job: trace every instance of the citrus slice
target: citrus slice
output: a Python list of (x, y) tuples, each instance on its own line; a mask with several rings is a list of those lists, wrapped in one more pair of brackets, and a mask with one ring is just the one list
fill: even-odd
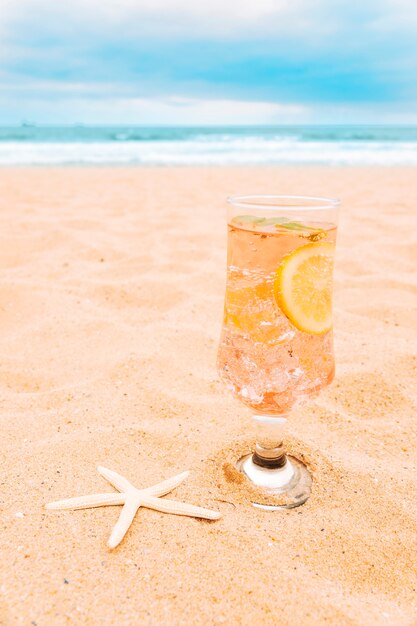
[(327, 242), (318, 242), (305, 245), (296, 249), (285, 257), (277, 269), (274, 284), (274, 293), (277, 304), (295, 327), (300, 330), (311, 334), (320, 335), (329, 331), (332, 327), (332, 281), (334, 254), (334, 244)]

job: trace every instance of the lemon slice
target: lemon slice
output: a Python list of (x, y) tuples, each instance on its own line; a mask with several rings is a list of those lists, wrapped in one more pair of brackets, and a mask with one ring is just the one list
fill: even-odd
[(274, 293), (277, 304), (295, 327), (300, 330), (311, 334), (320, 335), (329, 331), (332, 327), (332, 281), (334, 254), (334, 244), (326, 242), (318, 242), (305, 245), (295, 250), (284, 258), (277, 270), (274, 283)]

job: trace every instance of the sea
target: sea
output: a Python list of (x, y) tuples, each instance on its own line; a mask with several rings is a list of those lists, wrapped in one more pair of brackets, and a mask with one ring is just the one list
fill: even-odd
[(417, 126), (328, 126), (190, 127), (92, 126), (77, 125), (65, 126), (40, 126), (33, 124), (23, 124), (17, 127), (0, 127), (0, 165), (176, 165), (264, 165), (268, 164), (297, 165), (417, 165)]

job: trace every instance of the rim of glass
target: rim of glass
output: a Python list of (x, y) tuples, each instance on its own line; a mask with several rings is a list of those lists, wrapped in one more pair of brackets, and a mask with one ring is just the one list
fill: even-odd
[[(266, 210), (295, 210), (299, 211), (320, 210), (328, 210), (337, 208), (340, 204), (339, 198), (332, 198), (316, 196), (286, 195), (244, 195), (242, 196), (231, 196), (227, 197), (227, 201), (230, 205), (241, 208), (246, 208)], [(285, 201), (299, 201), (301, 204), (286, 204)]]

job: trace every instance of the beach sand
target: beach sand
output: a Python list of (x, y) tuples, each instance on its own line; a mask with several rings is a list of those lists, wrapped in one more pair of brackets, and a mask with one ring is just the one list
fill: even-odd
[[(27, 625), (291, 625), (417, 625), (417, 285), (416, 170), (409, 168), (78, 168), (0, 169), (0, 502), (1, 536), (0, 622), (2, 626)], [(234, 193), (289, 193), (339, 196), (343, 202), (335, 275), (335, 331), (337, 370), (336, 381), (313, 402), (291, 415), (289, 445), (302, 452), (314, 473), (314, 492), (304, 507), (272, 514), (251, 508), (227, 463), (252, 446), (249, 411), (232, 398), (219, 381), (215, 367), (224, 293), (226, 230), (224, 197)], [(190, 468), (191, 476), (168, 497), (219, 510), (223, 519), (214, 523), (140, 509), (123, 543), (113, 552), (105, 546), (121, 507), (58, 512), (44, 510), (46, 501), (113, 490), (95, 471), (98, 463), (120, 472), (140, 488)]]

